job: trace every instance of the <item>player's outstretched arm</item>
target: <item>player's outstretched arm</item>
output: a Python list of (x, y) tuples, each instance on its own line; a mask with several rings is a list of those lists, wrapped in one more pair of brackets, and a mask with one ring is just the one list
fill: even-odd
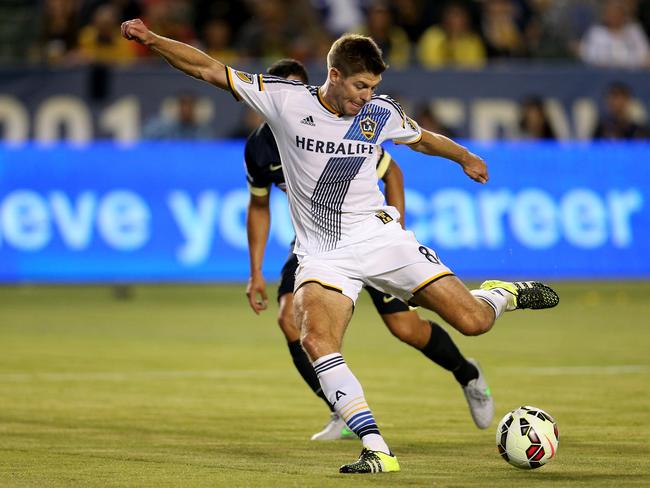
[(401, 216), (400, 225), (405, 229), (405, 197), (403, 173), (397, 163), (392, 159), (388, 168), (381, 179), (384, 181), (384, 191), (387, 204), (396, 208), (399, 212)]
[(262, 269), (265, 247), (267, 242), (270, 225), (270, 201), (269, 194), (262, 196), (257, 196), (251, 194), (247, 214), (247, 232), (250, 268), (250, 276), (246, 291), (250, 307), (257, 314), (266, 309), (268, 304), (265, 281), (262, 273)]
[(480, 183), (486, 183), (489, 178), (486, 163), (478, 156), (472, 153), (465, 147), (442, 135), (438, 134), (422, 129), (422, 139), (417, 143), (408, 146), (413, 150), (430, 155), (443, 157), (454, 161), (460, 164), (466, 174), (472, 179)]
[(228, 90), (227, 78), (225, 65), (209, 56), (205, 53), (191, 46), (156, 34), (148, 29), (140, 19), (134, 19), (122, 23), (121, 28), (122, 36), (129, 40), (133, 40), (146, 46), (161, 56), (171, 65), (189, 75), (212, 84), (220, 88)]

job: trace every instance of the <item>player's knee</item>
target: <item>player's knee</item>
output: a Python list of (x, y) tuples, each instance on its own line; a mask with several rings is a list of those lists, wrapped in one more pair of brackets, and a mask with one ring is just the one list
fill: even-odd
[(467, 336), (475, 336), (483, 334), (489, 331), (492, 327), (494, 320), (491, 316), (485, 313), (481, 310), (476, 310), (464, 314), (457, 325), (457, 329), (463, 334)]
[(296, 323), (293, 310), (292, 308), (284, 308), (280, 310), (278, 317), (278, 324), (282, 330), (286, 334), (293, 333), (298, 334), (299, 332)]
[(311, 356), (315, 356), (321, 345), (322, 341), (322, 337), (314, 331), (309, 332), (305, 332), (301, 333), (300, 340), (301, 345), (306, 352)]
[(279, 303), (280, 307), (277, 320), (278, 320), (278, 324), (289, 343), (299, 339), (300, 335), (300, 329), (294, 313), (294, 305), (293, 294), (287, 294), (280, 295)]
[(332, 352), (338, 350), (337, 343), (335, 339), (327, 328), (320, 327), (316, 324), (311, 324), (307, 322), (302, 324), (302, 327), (300, 333), (300, 341), (303, 348), (308, 354), (311, 357), (318, 357)]

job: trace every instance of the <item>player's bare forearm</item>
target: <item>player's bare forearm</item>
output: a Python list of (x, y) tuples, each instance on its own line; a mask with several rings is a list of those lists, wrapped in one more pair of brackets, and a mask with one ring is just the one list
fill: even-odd
[(246, 290), (249, 305), (254, 312), (258, 314), (267, 308), (268, 300), (265, 281), (262, 272), (262, 266), (265, 248), (268, 237), (268, 233), (270, 225), (269, 194), (262, 197), (251, 195), (247, 216), (247, 233), (249, 246), (250, 276)]
[(478, 156), (472, 153), (465, 147), (440, 134), (433, 133), (423, 129), (421, 139), (417, 144), (413, 144), (408, 147), (414, 150), (426, 154), (434, 156), (439, 156), (459, 163), (468, 177), (478, 182), (483, 183), (487, 182), (489, 178), (485, 162)]
[(121, 27), (123, 37), (141, 43), (164, 58), (169, 64), (189, 75), (212, 84), (227, 91), (228, 87), (226, 69), (224, 64), (212, 58), (205, 53), (187, 44), (158, 35), (148, 29), (140, 19), (134, 19), (123, 23)]
[(247, 234), (249, 251), (250, 275), (261, 274), (265, 248), (268, 239), (268, 235), (270, 227), (270, 210), (268, 202), (268, 196), (261, 197), (251, 196), (251, 201), (249, 204), (247, 216)]
[(422, 129), (422, 137), (418, 143), (410, 146), (413, 150), (430, 155), (443, 157), (454, 161), (460, 163), (461, 161), (469, 151), (463, 146), (440, 134), (438, 134)]
[(212, 58), (198, 49), (186, 44), (154, 34), (151, 41), (148, 45), (149, 48), (160, 55), (171, 65), (189, 75), (217, 86), (223, 89), (228, 89), (225, 67), (222, 63)]
[(384, 191), (387, 204), (396, 208), (399, 212), (401, 216), (400, 224), (404, 229), (405, 225), (405, 199), (403, 173), (402, 173), (401, 169), (394, 160), (391, 160), (389, 167), (382, 179), (384, 182)]

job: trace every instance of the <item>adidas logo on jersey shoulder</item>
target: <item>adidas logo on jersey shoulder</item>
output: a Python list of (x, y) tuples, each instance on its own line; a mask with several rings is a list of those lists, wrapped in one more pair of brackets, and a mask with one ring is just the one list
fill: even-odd
[(300, 123), (311, 126), (315, 126), (316, 125), (314, 121), (312, 116), (311, 115), (304, 118), (300, 121)]

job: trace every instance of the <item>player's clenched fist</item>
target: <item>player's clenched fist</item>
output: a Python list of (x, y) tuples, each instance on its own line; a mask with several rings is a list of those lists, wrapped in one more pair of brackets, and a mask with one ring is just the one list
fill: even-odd
[(152, 36), (152, 34), (145, 25), (140, 19), (136, 19), (132, 20), (126, 21), (121, 24), (121, 33), (123, 37), (129, 40), (134, 40), (143, 44), (146, 44), (148, 39)]
[(472, 179), (480, 183), (486, 183), (489, 178), (486, 163), (478, 156), (470, 152), (468, 152), (461, 162), (464, 172)]

